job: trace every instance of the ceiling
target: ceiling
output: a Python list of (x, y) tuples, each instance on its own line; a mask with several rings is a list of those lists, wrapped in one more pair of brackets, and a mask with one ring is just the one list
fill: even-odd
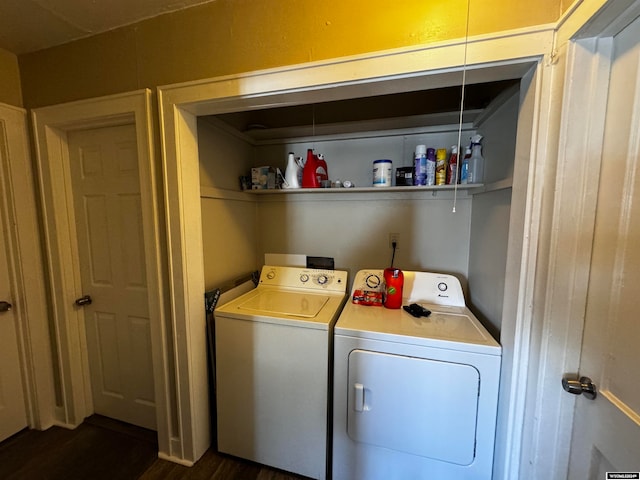
[(51, 47), (107, 31), (166, 13), (183, 9), (196, 5), (209, 2), (213, 0), (0, 0), (0, 48), (18, 55)]

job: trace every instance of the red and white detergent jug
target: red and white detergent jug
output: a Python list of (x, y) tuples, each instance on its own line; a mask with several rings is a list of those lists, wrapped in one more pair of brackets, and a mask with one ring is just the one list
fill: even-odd
[(306, 162), (304, 166), (302, 178), (302, 188), (320, 188), (320, 183), (317, 176), (316, 171), (319, 165), (318, 158), (314, 153), (312, 149), (308, 149)]

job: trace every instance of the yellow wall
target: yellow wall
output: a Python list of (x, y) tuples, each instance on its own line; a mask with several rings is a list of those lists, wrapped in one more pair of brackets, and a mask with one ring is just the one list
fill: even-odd
[(20, 82), (20, 75), (18, 65), (18, 58), (13, 54), (0, 48), (0, 103), (21, 107), (23, 105)]
[[(217, 0), (210, 3), (148, 20), (87, 39), (19, 57), (25, 106), (35, 107), (149, 87), (262, 69), (465, 37), (467, 0), (401, 0), (391, 3), (385, 0)], [(564, 7), (561, 0), (538, 0), (533, 8), (529, 0), (471, 0), (469, 34), (473, 35), (555, 22)]]

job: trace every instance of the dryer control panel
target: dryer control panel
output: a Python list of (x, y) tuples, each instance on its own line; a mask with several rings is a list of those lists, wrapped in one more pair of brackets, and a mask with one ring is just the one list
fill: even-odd
[[(453, 275), (428, 272), (408, 271), (403, 271), (404, 277), (403, 299), (405, 303), (427, 303), (439, 305), (465, 307), (465, 300), (460, 281)], [(359, 270), (354, 280), (354, 289), (360, 285), (366, 285), (369, 290), (384, 291), (384, 281), (383, 270)]]
[(328, 291), (342, 293), (346, 292), (347, 284), (347, 271), (334, 270), (314, 269), (298, 267), (272, 266), (265, 265), (262, 269), (260, 279), (260, 284), (266, 286), (275, 286), (287, 288), (300, 288), (323, 291)]

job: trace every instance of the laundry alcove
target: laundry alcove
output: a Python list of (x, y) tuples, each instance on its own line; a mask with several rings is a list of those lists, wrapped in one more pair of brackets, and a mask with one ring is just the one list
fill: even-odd
[[(524, 294), (520, 274), (523, 262), (534, 261), (527, 252), (535, 250), (536, 238), (526, 234), (524, 220), (533, 194), (527, 187), (532, 169), (533, 130), (541, 100), (535, 87), (542, 68), (535, 53), (514, 60), (496, 59), (494, 49), (466, 72), (469, 85), (500, 86), (483, 108), (471, 110), (463, 125), (463, 143), (476, 130), (484, 135), (487, 182), (472, 189), (352, 191), (254, 193), (241, 191), (238, 178), (254, 166), (269, 165), (284, 168), (288, 150), (300, 155), (308, 148), (324, 148), (332, 179), (353, 174), (356, 185), (365, 182), (375, 153), (387, 147), (395, 152), (394, 165), (408, 165), (416, 142), (447, 148), (457, 143), (455, 112), (437, 113), (438, 121), (429, 118), (428, 105), (421, 114), (341, 122), (339, 117), (321, 126), (308, 121), (245, 133), (237, 128), (256, 112), (278, 115), (280, 109), (315, 109), (321, 104), (359, 99), (373, 103), (385, 96), (442, 89), (461, 85), (461, 68), (449, 57), (435, 59), (425, 54), (419, 69), (414, 61), (411, 71), (399, 66), (403, 53), (391, 53), (388, 58), (353, 59), (367, 65), (353, 79), (352, 64), (345, 63), (271, 71), (160, 88), (159, 97), (163, 133), (170, 262), (172, 266), (174, 329), (186, 341), (177, 343), (177, 390), (189, 400), (181, 405), (182, 434), (192, 440), (189, 453), (195, 461), (208, 445), (205, 343), (197, 336), (204, 321), (201, 298), (204, 290), (261, 266), (264, 252), (322, 254), (336, 258), (336, 268), (351, 269), (385, 266), (390, 259), (387, 235), (392, 231), (400, 233), (399, 265), (406, 269), (441, 271), (459, 276), (464, 283), (470, 305), (504, 346), (503, 397), (509, 403), (512, 370), (519, 325), (527, 320), (528, 313), (520, 309), (519, 296)], [(506, 408), (499, 415), (497, 457), (505, 455), (506, 438), (522, 426), (506, 418)], [(407, 124), (412, 116), (421, 117), (422, 125)], [(338, 151), (348, 152), (348, 162), (338, 158)]]

